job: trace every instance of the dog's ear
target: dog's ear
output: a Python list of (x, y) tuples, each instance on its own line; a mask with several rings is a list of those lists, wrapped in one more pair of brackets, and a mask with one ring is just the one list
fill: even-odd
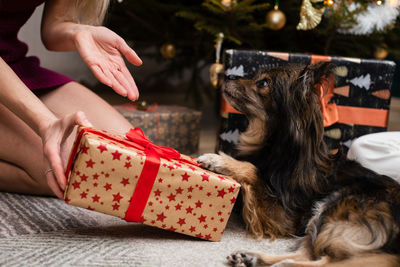
[(316, 85), (321, 83), (324, 79), (326, 79), (332, 75), (330, 74), (333, 74), (335, 66), (333, 63), (329, 62), (319, 62), (319, 63), (308, 65), (304, 68), (300, 75), (304, 80), (303, 81), (307, 86), (309, 88), (315, 88)]

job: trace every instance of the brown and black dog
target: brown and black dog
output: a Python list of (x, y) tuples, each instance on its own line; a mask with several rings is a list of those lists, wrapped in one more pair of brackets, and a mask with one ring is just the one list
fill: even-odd
[(203, 154), (198, 160), (205, 167), (213, 171), (232, 176), (242, 185), (243, 201), (243, 217), (248, 231), (256, 237), (266, 236), (272, 239), (279, 237), (301, 236), (297, 251), (290, 255), (276, 256), (255, 252), (235, 252), (228, 257), (229, 264), (236, 266), (255, 266), (259, 265), (292, 266), (400, 266), (400, 184), (389, 177), (377, 174), (354, 161), (349, 160), (341, 153), (331, 154), (323, 140), (324, 130), (318, 86), (322, 84), (324, 79), (333, 73), (334, 67), (329, 63), (320, 63), (307, 66), (288, 66), (263, 72), (253, 79), (227, 78), (222, 87), (225, 99), (236, 109), (246, 115), (250, 124), (246, 131), (241, 134), (239, 145), (240, 156), (235, 159), (222, 153), (218, 154)]

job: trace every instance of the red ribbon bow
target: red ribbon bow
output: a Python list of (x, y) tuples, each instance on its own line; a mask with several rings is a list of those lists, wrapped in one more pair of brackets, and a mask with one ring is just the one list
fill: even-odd
[(130, 140), (142, 146), (144, 151), (146, 151), (149, 153), (153, 154), (158, 157), (163, 157), (169, 159), (180, 159), (180, 153), (174, 149), (169, 147), (160, 146), (156, 145), (149, 140), (140, 128), (133, 128), (135, 129), (131, 129), (126, 133), (126, 137)]

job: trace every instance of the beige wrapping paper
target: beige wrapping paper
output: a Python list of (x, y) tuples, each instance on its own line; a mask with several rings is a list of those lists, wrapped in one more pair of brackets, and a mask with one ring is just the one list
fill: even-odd
[[(139, 222), (156, 227), (214, 241), (219, 241), (222, 235), (239, 191), (240, 185), (229, 177), (217, 174), (179, 160), (161, 158), (159, 170)], [(126, 145), (126, 139), (89, 128), (82, 128), (78, 134), (75, 143), (76, 151), (72, 150), (70, 162), (67, 172), (68, 186), (65, 192), (65, 201), (69, 204), (119, 217), (124, 219), (147, 157), (142, 150)], [(182, 158), (195, 163), (194, 159), (187, 156), (181, 155)]]

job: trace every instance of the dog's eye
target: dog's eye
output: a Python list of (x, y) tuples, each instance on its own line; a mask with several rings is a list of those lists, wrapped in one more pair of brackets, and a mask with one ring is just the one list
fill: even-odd
[(261, 89), (262, 88), (266, 87), (268, 84), (266, 79), (263, 79), (256, 82), (256, 87)]

